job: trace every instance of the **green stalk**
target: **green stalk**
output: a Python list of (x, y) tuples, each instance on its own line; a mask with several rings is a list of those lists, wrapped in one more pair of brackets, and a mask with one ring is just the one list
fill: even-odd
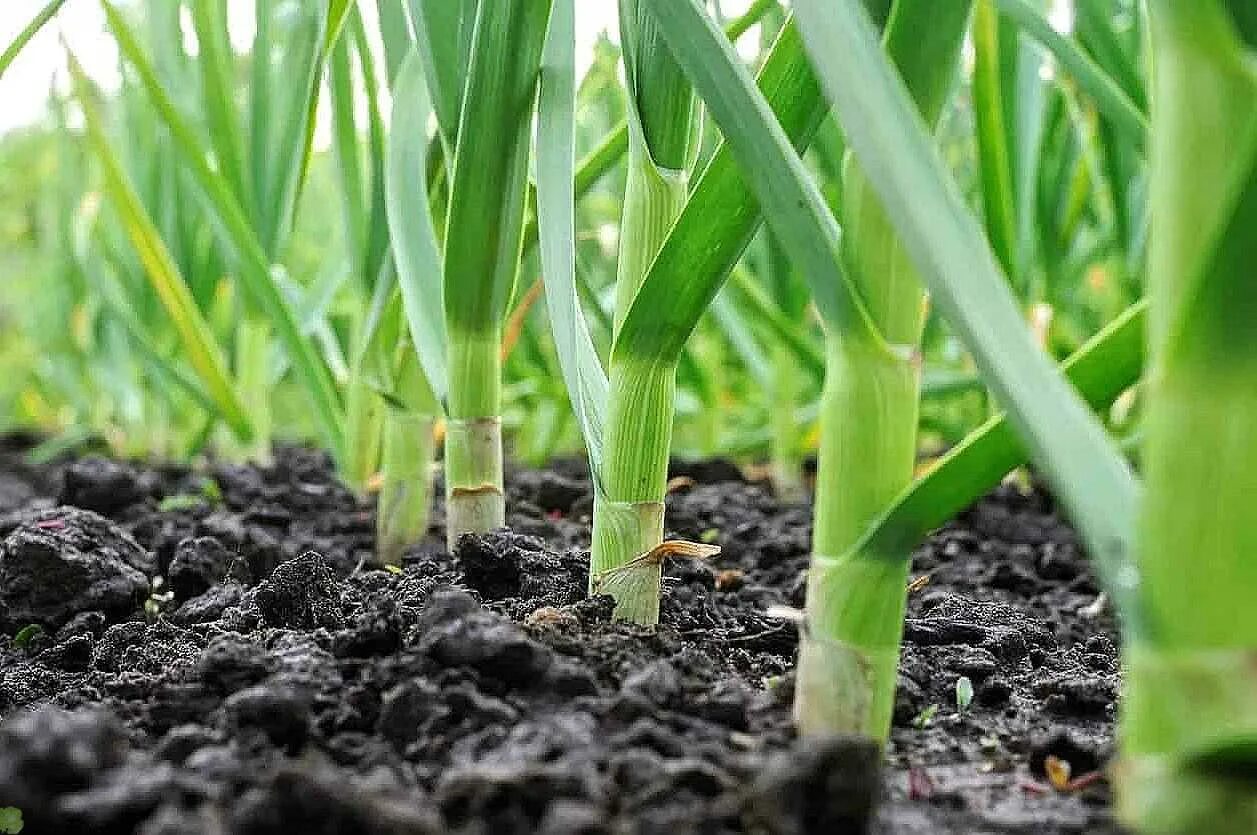
[(272, 387), (270, 376), (270, 359), (272, 347), (272, 329), (268, 321), (259, 317), (246, 317), (237, 330), (235, 351), (237, 388), (252, 422), (254, 432), (251, 444), (235, 447), (239, 459), (264, 465), (270, 461), (273, 425), (273, 416), (271, 403)]
[(345, 387), (345, 398), (346, 450), (344, 459), (339, 468), (341, 475), (349, 486), (361, 494), (367, 489), (368, 483), (378, 470), (381, 451), (381, 435), (385, 414), (378, 396), (368, 381), (364, 369), (359, 366), (352, 369)]
[[(439, 407), (420, 366), (410, 338), (400, 338), (397, 347), (394, 374), (397, 391), (395, 397), (385, 398), (380, 490), (377, 507), (377, 559), (384, 565), (398, 565), (406, 548), (423, 539), (427, 531), (431, 507), (433, 455), (435, 446), (434, 431)], [(403, 329), (404, 324), (400, 315), (394, 318)]]
[(377, 558), (384, 565), (398, 565), (406, 548), (422, 539), (427, 529), (430, 512), (435, 418), (429, 414), (410, 412), (390, 405), (385, 408), (383, 437), (382, 478), (377, 507)]
[(444, 292), (449, 374), (446, 450), (447, 538), (451, 547), (463, 532), (484, 532), (502, 526), (505, 520), (501, 438), (501, 344), (503, 325), (519, 267), (527, 193), (531, 127), (541, 58), (550, 11), (550, 0), (482, 0), (478, 7), (453, 169), (444, 256)]
[(1002, 55), (1008, 48), (1001, 43), (999, 20), (993, 0), (976, 0), (973, 29), (975, 45), (974, 94), (975, 103), (974, 114), (978, 144), (983, 205), (988, 236), (1004, 271), (1011, 276), (1016, 275), (1015, 247), (1016, 243), (1016, 216), (1009, 131), (1005, 118), (1007, 107), (1004, 97)]
[(1121, 819), (1144, 833), (1249, 833), (1257, 830), (1257, 617), (1252, 598), (1257, 585), (1257, 523), (1257, 439), (1250, 422), (1257, 413), (1257, 238), (1257, 19), (1241, 3), (1204, 0), (1189, 4), (1158, 0), (1150, 4), (1155, 61), (1151, 142), (1150, 373), (1143, 458), (1147, 482), (1139, 550), (1139, 596), (1147, 627), (1127, 642), (1124, 655), (1128, 692), (1123, 708), (1118, 807)]
[[(856, 732), (882, 737), (889, 731), (908, 566), (866, 559), (864, 554), (847, 555), (850, 547), (864, 530), (910, 481), (915, 457), (920, 373), (912, 359), (858, 345), (848, 345), (839, 337), (829, 336), (828, 342), (828, 371), (822, 396), (812, 560), (808, 576), (808, 630), (799, 659), (799, 681), (796, 692), (796, 719), (803, 733)], [(834, 698), (829, 685), (847, 675), (852, 659), (858, 659), (866, 682)]]
[[(873, 323), (890, 349), (831, 330), (827, 335), (827, 370), (822, 397), (812, 565), (808, 577), (808, 629), (800, 656), (799, 682), (796, 692), (796, 719), (803, 733), (854, 732), (884, 740), (890, 729), (908, 564), (874, 559), (850, 548), (911, 481), (915, 459), (920, 391), (919, 347), (924, 323), (924, 292), (882, 204), (854, 161), (849, 159), (844, 184), (844, 263)], [(899, 69), (927, 125), (936, 124), (954, 77), (973, 0), (902, 0), (895, 7), (884, 34), (886, 50)]]
[[(696, 107), (692, 90), (663, 41), (658, 23), (642, 8), (640, 0), (620, 0), (620, 16), (628, 91), (628, 166), (615, 293), (614, 326), (618, 336), (654, 260), (686, 203), (690, 167), (694, 164)], [(604, 572), (621, 568), (661, 543), (668, 457), (671, 445), (676, 365), (641, 356), (618, 357), (613, 353), (609, 366), (610, 394), (607, 411), (607, 451), (596, 496), (590, 579), (591, 591), (599, 589)], [(654, 563), (641, 566), (642, 580), (627, 584), (617, 599), (617, 616), (649, 623), (657, 621), (660, 566)]]
[(695, 108), (693, 94), (680, 69), (665, 46), (657, 23), (644, 11), (639, 0), (620, 0), (620, 18), (624, 44), (624, 58), (629, 96), (629, 116), (628, 171), (621, 228), (620, 247), (616, 285), (615, 328), (619, 330), (658, 251), (685, 204), (695, 145)]
[[(612, 555), (622, 565), (657, 545), (666, 466), (666, 440), (671, 429), (675, 375), (686, 342), (757, 231), (762, 218), (755, 188), (744, 177), (736, 152), (725, 142), (714, 153), (639, 289), (615, 339), (611, 360), (614, 395), (595, 350), (580, 306), (574, 254), (573, 121), (573, 33), (571, 0), (558, 0), (541, 91), (541, 118), (538, 122), (538, 201), (541, 257), (549, 312), (561, 369), (589, 455), (597, 489), (594, 553)], [(758, 76), (767, 116), (779, 120), (783, 141), (805, 148), (822, 120), (826, 108), (796, 27), (786, 26)], [(602, 572), (590, 587), (617, 597), (620, 616), (650, 623), (658, 612), (657, 565), (654, 570)], [(725, 37), (713, 28), (710, 34), (732, 52)], [(620, 500), (606, 488), (613, 476), (616, 483)], [(591, 570), (596, 579), (603, 565), (595, 560)], [(747, 84), (756, 85), (741, 66)]]
[(34, 17), (0, 55), (0, 77), (2, 77), (9, 67), (29, 42), (58, 12), (67, 0), (50, 0)]
[(778, 497), (787, 502), (800, 502), (807, 496), (803, 478), (803, 460), (800, 428), (795, 418), (795, 407), (801, 401), (802, 374), (798, 367), (797, 356), (787, 345), (775, 344), (772, 349), (771, 359), (773, 378), (770, 393), (771, 410), (770, 421), (770, 469), (772, 481)]
[(445, 444), (447, 543), (452, 551), (461, 533), (490, 531), (505, 525), (501, 423), (501, 330), (499, 326), (490, 330), (488, 336), (450, 330), (449, 365), (451, 386)]
[[(671, 444), (676, 372), (675, 363), (631, 356), (611, 363), (605, 451), (601, 482), (595, 496), (590, 579), (591, 591), (598, 591), (603, 573), (622, 567), (663, 542), (663, 503), (666, 490), (668, 456)], [(617, 616), (643, 623), (657, 621), (660, 576), (658, 565), (644, 565), (641, 569), (652, 582), (632, 583), (631, 594), (617, 596)]]

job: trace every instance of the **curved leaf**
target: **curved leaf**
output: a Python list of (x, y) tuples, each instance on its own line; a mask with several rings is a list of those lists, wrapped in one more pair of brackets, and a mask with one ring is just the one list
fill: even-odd
[(15, 38), (0, 56), (0, 77), (2, 77), (12, 63), (30, 41), (57, 13), (67, 0), (50, 0)]
[(424, 372), (439, 402), (446, 403), (448, 383), (446, 333), (443, 296), (443, 266), (431, 217), (426, 180), (428, 141), (426, 130), (432, 110), (424, 82), (423, 62), (417, 50), (412, 48), (403, 63), (395, 83), (390, 132), (387, 140), (385, 186), (387, 217), (407, 322)]
[(575, 106), (575, 45), (573, 0), (555, 0), (541, 69), (537, 127), (537, 199), (540, 256), (551, 328), (567, 390), (587, 447), (593, 475), (600, 479), (603, 456), (603, 434), (609, 382), (599, 359), (581, 308), (577, 288), (575, 258), (574, 110)]

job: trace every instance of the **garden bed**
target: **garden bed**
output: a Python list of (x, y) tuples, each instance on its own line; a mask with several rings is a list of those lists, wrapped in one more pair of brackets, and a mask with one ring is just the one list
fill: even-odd
[[(510, 532), (463, 540), (455, 556), (445, 555), (439, 508), (430, 540), (410, 551), (400, 572), (371, 570), (374, 512), (337, 483), (323, 454), (282, 448), (273, 467), (143, 468), (90, 457), (40, 468), (23, 464), (21, 441), (9, 440), (0, 456), (0, 805), (21, 808), (29, 833), (395, 833), (848, 832), (869, 818), (874, 832), (1111, 832), (1108, 787), (1097, 773), (1110, 752), (1118, 681), (1114, 626), (1072, 530), (1054, 514), (1048, 496), (1004, 487), (934, 536), (915, 553), (909, 606), (892, 742), (884, 758), (857, 741), (798, 742), (790, 724), (795, 629), (764, 614), (773, 603), (800, 606), (809, 542), (810, 508), (786, 505), (721, 462), (676, 466), (666, 528), (677, 537), (717, 542), (724, 552), (708, 564), (670, 562), (658, 631), (609, 622), (608, 600), (584, 600), (591, 492), (581, 464), (508, 474)], [(1068, 781), (1043, 772), (1049, 755), (1068, 765)], [(973, 683), (973, 699), (962, 710), (956, 692), (961, 676)]]

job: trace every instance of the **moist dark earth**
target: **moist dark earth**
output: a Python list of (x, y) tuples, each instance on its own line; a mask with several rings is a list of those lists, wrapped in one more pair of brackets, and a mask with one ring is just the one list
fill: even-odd
[[(583, 463), (509, 473), (509, 531), (464, 539), (448, 555), (438, 506), (428, 538), (411, 549), (398, 572), (372, 568), (374, 509), (337, 482), (325, 454), (296, 446), (278, 448), (273, 465), (144, 466), (87, 456), (36, 467), (27, 463), (28, 437), (0, 439), (0, 806), (21, 809), (28, 833), (550, 833), (877, 833), (1114, 832), (1103, 771), (1110, 752), (1119, 682), (1114, 628), (1078, 542), (1045, 493), (1005, 485), (936, 534), (915, 553), (892, 741), (883, 753), (855, 739), (798, 740), (789, 721), (797, 633), (764, 613), (772, 605), (800, 606), (810, 538), (810, 507), (782, 503), (727, 462), (675, 463), (666, 521), (671, 536), (719, 543), (724, 553), (707, 563), (668, 563), (660, 628), (650, 631), (610, 621), (608, 598), (585, 599), (591, 491)], [(1068, 766), (1070, 784), (1044, 773), (1049, 756)], [(972, 683), (972, 701), (956, 696), (961, 677)]]

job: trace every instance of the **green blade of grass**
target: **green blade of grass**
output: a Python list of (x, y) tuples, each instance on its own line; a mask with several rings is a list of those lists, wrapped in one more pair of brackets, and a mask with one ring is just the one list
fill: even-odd
[(536, 144), (537, 150), (537, 200), (542, 270), (551, 329), (570, 400), (585, 442), (595, 480), (601, 478), (606, 405), (608, 398), (608, 380), (597, 353), (578, 297), (575, 258), (575, 209), (576, 191), (574, 171), (575, 76), (575, 41), (573, 0), (555, 0), (540, 77)]
[(1080, 398), (1033, 343), (989, 245), (943, 165), (905, 89), (879, 47), (875, 30), (857, 0), (798, 0), (797, 10), (813, 61), (843, 125), (850, 144), (936, 302), (971, 353), (1039, 467), (1063, 501), (1111, 585), (1129, 584), (1138, 488), (1128, 466)]
[(415, 44), (423, 61), (424, 75), (436, 116), (439, 132), (444, 144), (447, 159), (453, 159), (458, 136), (460, 114), (470, 56), (476, 10), (479, 0), (405, 0)]
[(426, 177), (428, 150), (427, 124), (432, 111), (424, 82), (424, 64), (418, 51), (412, 48), (403, 63), (395, 85), (385, 173), (387, 216), (407, 321), (423, 370), (438, 400), (444, 408), (448, 392), (447, 348), (443, 293), (443, 267), (429, 204)]
[(1138, 60), (1137, 46), (1141, 43), (1142, 28), (1139, 24), (1139, 14), (1134, 16), (1134, 26), (1127, 32), (1118, 32), (1113, 8), (1105, 4), (1095, 3), (1081, 3), (1075, 5), (1075, 31), (1080, 42), (1101, 67), (1113, 78), (1141, 112), (1147, 112), (1147, 91)]
[(400, 71), (401, 66), (413, 43), (413, 38), (410, 27), (409, 14), (406, 2), (384, 2), (377, 4), (377, 32), (384, 49), (384, 60), (387, 86), (391, 89)]
[(255, 229), (260, 227), (261, 218), (267, 209), (264, 203), (267, 172), (271, 165), (272, 129), (271, 107), (272, 91), (272, 10), (275, 0), (255, 0), (254, 9), (255, 32), (250, 55), (250, 79), (248, 89), (248, 131), (246, 160), (249, 166), (251, 192), (246, 206)]
[(238, 262), (238, 274), (242, 285), (257, 306), (271, 321), (283, 346), (315, 407), (315, 414), (326, 442), (338, 455), (343, 449), (343, 420), (340, 402), (330, 374), (310, 340), (304, 336), (292, 308), (272, 278), (270, 262), (246, 214), (233, 195), (228, 181), (209, 165), (209, 157), (198, 136), (179, 112), (158, 80), (145, 54), (123, 16), (109, 0), (102, 0), (110, 26), (122, 54), (135, 70), (180, 153), (181, 158), (213, 208), (213, 216)]
[[(299, 123), (304, 132), (304, 142), (301, 146), (301, 154), (288, 181), (283, 183), (284, 190), (280, 193), (291, 197), (280, 205), (285, 210), (280, 218), (285, 232), (290, 229), (303, 191), (313, 155), (317, 112), (321, 96), (321, 81), (325, 64), (341, 34), (349, 14), (357, 9), (355, 0), (328, 0), (326, 17), (322, 19), (322, 41), (313, 61), (308, 77), (309, 83), (305, 90), (306, 96), (298, 103), (305, 108), (304, 118)], [(284, 122), (296, 128), (299, 122), (295, 119), (289, 119)], [(280, 141), (281, 150), (289, 148), (286, 138)], [(285, 72), (282, 77), (290, 77)]]
[(976, 56), (973, 80), (974, 116), (977, 132), (982, 200), (987, 230), (992, 246), (1006, 273), (1013, 275), (1016, 269), (1015, 246), (1017, 239), (1017, 225), (1008, 127), (1005, 120), (1006, 107), (1002, 79), (1000, 30), (993, 0), (976, 0), (972, 30)]
[(162, 351), (150, 327), (139, 320), (112, 268), (104, 263), (89, 265), (85, 263), (83, 269), (91, 271), (96, 291), (100, 293), (104, 309), (122, 325), (142, 356), (213, 417), (222, 418), (222, 412), (219, 405), (192, 372), (186, 370)]
[(84, 114), (88, 140), (101, 164), (106, 187), (128, 236), (144, 268), (144, 272), (171, 321), (190, 363), (205, 387), (206, 393), (241, 440), (248, 440), (252, 434), (252, 427), (228, 372), (222, 348), (218, 344), (169, 252), (113, 150), (106, 132), (103, 115), (95, 102), (91, 84), (75, 56), (68, 53), (68, 64), (74, 80), (76, 94)]
[[(313, 145), (314, 117), (320, 97), (323, 59), (330, 54), (332, 40), (327, 12), (299, 4), (288, 9), (289, 15), (285, 22), (292, 28), (279, 51), (279, 62), (272, 80), (270, 96), (272, 109), (266, 116), (272, 143), (268, 149), (269, 161), (257, 186), (261, 188), (262, 209), (258, 236), (269, 259), (276, 260), (283, 244), (291, 230)], [(332, 7), (347, 6), (346, 0), (328, 0)], [(319, 52), (325, 41), (328, 52)]]
[(359, 63), (365, 95), (370, 174), (367, 208), (368, 212), (367, 232), (362, 260), (364, 275), (375, 281), (385, 266), (389, 245), (385, 200), (385, 167), (387, 134), (380, 99), (381, 84), (377, 76), (375, 61), (361, 14), (355, 6), (348, 24)]
[(1148, 116), (1130, 98), (1121, 87), (1069, 38), (1056, 31), (1041, 13), (1026, 0), (994, 0), (1000, 12), (1014, 22), (1019, 28), (1045, 48), (1095, 103), (1096, 107), (1142, 149), (1145, 143), (1148, 130)]
[[(341, 217), (349, 255), (356, 268), (366, 248), (367, 229), (366, 192), (356, 115), (355, 88), (352, 70), (351, 48), (347, 38), (336, 41), (329, 59), (328, 73), (333, 135), (332, 149), (340, 186), (338, 190), (342, 205)], [(358, 278), (366, 292), (370, 292), (374, 276), (367, 275), (359, 270)]]
[(244, 201), (249, 193), (245, 180), (245, 167), (241, 142), (243, 133), (237, 114), (234, 98), (235, 88), (234, 61), (235, 57), (230, 44), (226, 6), (223, 0), (198, 0), (191, 4), (194, 25), (200, 50), (199, 60), (208, 129), (217, 164), (232, 186), (237, 200)]
[(15, 38), (0, 56), (0, 79), (4, 74), (23, 49), (58, 12), (67, 0), (50, 0), (34, 17)]

